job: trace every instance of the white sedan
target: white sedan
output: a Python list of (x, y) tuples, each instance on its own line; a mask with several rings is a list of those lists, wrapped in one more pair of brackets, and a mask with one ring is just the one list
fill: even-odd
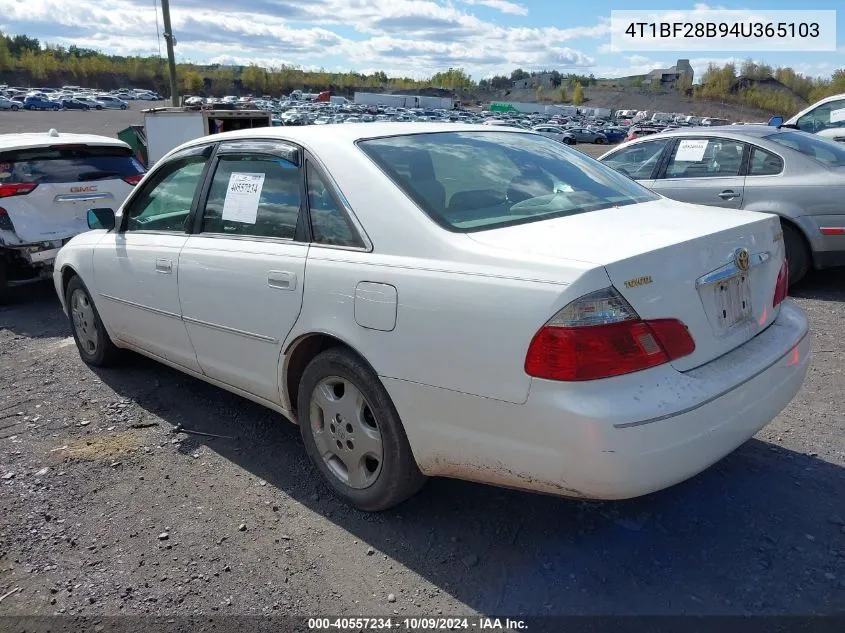
[(799, 391), (807, 371), (810, 343), (806, 314), (786, 297), (787, 277), (782, 234), (776, 216), (685, 204), (664, 199), (601, 164), (535, 132), (487, 126), (377, 123), (369, 125), (266, 128), (220, 134), (191, 141), (160, 160), (116, 213), (102, 208), (88, 213), (92, 230), (69, 241), (56, 260), (54, 280), (83, 360), (92, 365), (108, 364), (121, 349), (133, 350), (277, 411), (300, 425), (304, 445), (316, 468), (339, 496), (362, 510), (380, 510), (399, 503), (417, 491), (427, 476), (447, 476), (580, 498), (615, 499), (639, 496), (684, 481), (731, 452), (773, 419)]

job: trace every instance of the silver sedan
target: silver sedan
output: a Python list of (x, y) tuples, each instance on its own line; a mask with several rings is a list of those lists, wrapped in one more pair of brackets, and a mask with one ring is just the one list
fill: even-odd
[(699, 204), (772, 213), (780, 216), (789, 265), (790, 283), (797, 283), (811, 267), (818, 269), (845, 265), (845, 150), (845, 146), (804, 132), (761, 125), (748, 125), (711, 128), (690, 128), (657, 134), (626, 143), (604, 154), (599, 160), (668, 198)]

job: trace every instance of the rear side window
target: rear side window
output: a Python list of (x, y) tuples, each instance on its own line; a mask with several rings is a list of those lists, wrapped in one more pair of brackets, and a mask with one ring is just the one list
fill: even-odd
[(109, 179), (123, 179), (144, 173), (144, 168), (135, 158), (129, 148), (105, 146), (81, 146), (77, 147), (60, 147), (17, 150), (0, 154), (0, 184), (11, 183), (25, 183), (40, 184), (90, 182)]
[(743, 143), (727, 139), (715, 138), (680, 138), (666, 169), (664, 178), (687, 178), (730, 177), (737, 176), (740, 172), (744, 147)]
[(749, 176), (766, 175), (775, 175), (780, 173), (783, 168), (783, 161), (776, 155), (754, 146), (752, 150), (748, 173)]
[(301, 173), (298, 166), (280, 157), (254, 154), (250, 155), (225, 155), (220, 157), (210, 189), (203, 217), (202, 232), (220, 234), (293, 239), (301, 207)]

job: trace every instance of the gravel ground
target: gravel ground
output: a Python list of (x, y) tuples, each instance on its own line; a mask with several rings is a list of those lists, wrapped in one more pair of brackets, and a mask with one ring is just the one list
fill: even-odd
[[(767, 428), (732, 455), (693, 480), (657, 494), (628, 502), (584, 503), (447, 480), (431, 480), (418, 496), (395, 510), (373, 516), (352, 510), (332, 498), (307, 462), (296, 427), (256, 405), (130, 353), (120, 367), (94, 371), (81, 363), (51, 287), (44, 285), (21, 288), (0, 312), (0, 614), (23, 615), (365, 614), (828, 614), (845, 605), (845, 416), (841, 402), (845, 331), (845, 293), (840, 270), (811, 275), (795, 294), (812, 319), (814, 357), (805, 386), (791, 405)], [(31, 129), (33, 120), (66, 131), (110, 133), (141, 118), (135, 112), (0, 113), (0, 132)], [(219, 436), (179, 433), (177, 428)]]
[[(0, 535), (0, 595), (20, 588), (0, 603), (0, 614), (163, 615), (222, 614), (374, 615), (407, 614), (796, 614), (829, 613), (845, 605), (845, 419), (841, 405), (845, 300), (840, 273), (814, 274), (799, 290), (797, 300), (812, 318), (814, 356), (806, 384), (793, 403), (765, 430), (722, 462), (689, 482), (635, 501), (607, 503), (578, 502), (448, 480), (431, 480), (418, 496), (394, 510), (374, 516), (352, 510), (332, 498), (307, 462), (296, 427), (256, 405), (130, 353), (120, 367), (93, 371), (79, 360), (65, 320), (49, 285), (20, 288), (13, 303), (0, 309)], [(176, 432), (177, 427), (221, 437)]]

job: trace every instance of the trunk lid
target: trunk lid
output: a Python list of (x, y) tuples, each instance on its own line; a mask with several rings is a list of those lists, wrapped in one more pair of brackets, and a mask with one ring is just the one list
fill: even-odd
[(64, 239), (88, 230), (86, 215), (89, 208), (108, 207), (116, 210), (134, 187), (123, 179), (143, 174), (144, 169), (133, 156), (130, 149), (119, 146), (73, 145), (13, 150), (0, 154), (0, 192), (4, 185), (37, 185), (30, 192), (0, 198), (0, 207), (6, 210), (18, 238), (24, 243), (34, 243)]
[[(521, 252), (587, 262), (603, 266), (613, 285), (644, 319), (675, 318), (686, 324), (696, 344), (695, 352), (672, 363), (680, 372), (691, 369), (729, 352), (757, 334), (775, 319), (778, 310), (771, 308), (774, 288), (784, 255), (782, 235), (778, 218), (772, 215), (693, 205), (662, 199), (656, 201), (586, 213), (499, 229), (468, 234), (469, 238), (488, 246)], [(749, 269), (743, 272), (737, 264), (737, 251), (747, 250)]]

